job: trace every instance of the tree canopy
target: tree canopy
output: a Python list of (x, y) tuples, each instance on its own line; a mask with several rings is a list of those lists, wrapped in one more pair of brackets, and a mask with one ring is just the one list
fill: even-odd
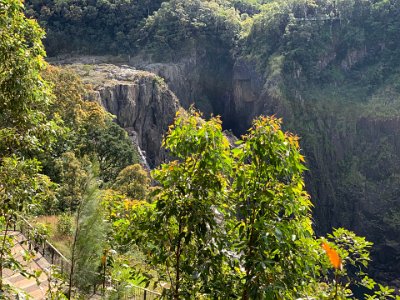
[(2, 141), (0, 151), (1, 155), (20, 154), (27, 154), (27, 152), (43, 150), (49, 144), (55, 124), (48, 121), (46, 114), (52, 99), (47, 83), (43, 80), (40, 73), (47, 66), (43, 58), (45, 54), (41, 40), (44, 33), (34, 20), (27, 19), (23, 13), (23, 5), (21, 1), (11, 1), (5, 0), (0, 2), (1, 7), (0, 18), (0, 26), (8, 29), (0, 31), (0, 137)]
[(352, 297), (352, 285), (362, 285), (377, 295), (382, 293), (394, 298), (393, 291), (384, 287), (380, 288), (374, 281), (366, 276), (365, 269), (368, 264), (370, 243), (343, 229), (336, 230), (327, 238), (317, 239), (312, 228), (310, 197), (304, 189), (303, 173), (305, 169), (297, 137), (281, 130), (281, 120), (271, 117), (261, 117), (255, 120), (247, 134), (232, 147), (222, 132), (220, 119), (214, 117), (205, 122), (196, 111), (185, 112), (180, 111), (163, 143), (174, 159), (162, 165), (152, 173), (159, 184), (151, 195), (153, 203), (137, 201), (131, 205), (124, 201), (123, 208), (106, 203), (113, 223), (114, 238), (126, 252), (127, 246), (136, 246), (144, 257), (144, 263), (150, 266), (151, 272), (145, 268), (136, 269), (146, 283), (167, 286), (163, 294), (169, 299), (203, 298), (208, 299), (296, 299), (313, 296), (319, 299), (346, 299)]
[(126, 1), (116, 0), (105, 0), (101, 1), (95, 0), (86, 1), (80, 0), (54, 1), (48, 0), (28, 0), (26, 10), (28, 15), (39, 20), (41, 25), (45, 27), (47, 31), (46, 48), (50, 55), (69, 52), (83, 52), (93, 54), (100, 54), (111, 53), (116, 54), (129, 52), (136, 47), (134, 43), (135, 33), (143, 19), (147, 17), (160, 7), (162, 0), (130, 0)]
[[(248, 132), (232, 146), (224, 134), (220, 117), (205, 120), (193, 109), (179, 112), (164, 141), (171, 159), (152, 172), (152, 179), (137, 163), (137, 154), (127, 134), (99, 104), (84, 100), (89, 90), (74, 73), (48, 66), (43, 59), (42, 31), (35, 21), (25, 18), (20, 0), (0, 0), (0, 227), (2, 231), (0, 251), (0, 291), (6, 290), (2, 280), (3, 265), (23, 271), (12, 256), (12, 240), (6, 235), (19, 214), (68, 213), (67, 217), (75, 220), (72, 232), (70, 294), (74, 284), (84, 290), (108, 276), (126, 282), (139, 278), (141, 283), (163, 288), (163, 296), (172, 299), (295, 299), (311, 297), (322, 299), (351, 299), (353, 285), (360, 285), (372, 291), (369, 299), (395, 298), (392, 290), (376, 283), (366, 276), (370, 243), (343, 229), (338, 229), (326, 238), (317, 238), (312, 228), (310, 197), (305, 190), (303, 177), (304, 163), (297, 137), (281, 130), (281, 120), (274, 117), (258, 117)], [(132, 42), (148, 51), (152, 55), (173, 59), (200, 48), (208, 58), (236, 55), (256, 60), (266, 75), (284, 70), (285, 79), (323, 81), (335, 77), (335, 65), (341, 64), (343, 72), (355, 71), (366, 59), (375, 62), (374, 54), (383, 56), (382, 65), (398, 65), (397, 48), (398, 2), (386, 0), (364, 1), (273, 1), (199, 1), (170, 0), (166, 1), (102, 1), (82, 2), (76, 1), (30, 2), (28, 14), (37, 14), (49, 29), (49, 45), (80, 31), (88, 39), (72, 41), (70, 49), (88, 51), (90, 43), (111, 42), (98, 51), (115, 51), (116, 44), (123, 41), (122, 51), (128, 53)], [(372, 82), (386, 75), (384, 70), (367, 77)], [(323, 56), (331, 48), (335, 49), (335, 58)], [(97, 165), (99, 170), (97, 179), (91, 174)], [(130, 19), (118, 26), (118, 17)], [(95, 31), (103, 26), (108, 34)], [(383, 35), (378, 34), (384, 26), (388, 28)], [(109, 189), (102, 194), (98, 188)]]
[(13, 270), (23, 271), (21, 264), (17, 262), (11, 250), (13, 242), (8, 235), (12, 224), (15, 220), (17, 215), (31, 210), (38, 203), (47, 199), (54, 200), (53, 187), (48, 177), (40, 174), (41, 169), (39, 160), (33, 157), (45, 150), (50, 150), (56, 135), (57, 125), (48, 119), (46, 113), (51, 102), (51, 93), (46, 83), (42, 78), (40, 73), (46, 65), (43, 59), (45, 53), (41, 41), (43, 32), (34, 20), (29, 20), (23, 15), (23, 2), (16, 0), (1, 0), (0, 5), (0, 183), (0, 227), (2, 231), (0, 251), (0, 293), (7, 293), (12, 287), (3, 283), (3, 268), (8, 267)]

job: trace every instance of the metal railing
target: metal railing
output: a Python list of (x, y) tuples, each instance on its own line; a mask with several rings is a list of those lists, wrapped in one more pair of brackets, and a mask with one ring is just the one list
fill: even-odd
[(125, 300), (152, 300), (159, 299), (161, 295), (161, 293), (137, 286), (135, 285), (129, 284), (127, 285), (122, 287), (118, 287), (118, 284), (113, 286), (115, 290), (118, 295), (118, 299)]
[(68, 274), (69, 269), (71, 264), (69, 260), (53, 245), (48, 241), (46, 237), (38, 233), (37, 229), (29, 223), (26, 219), (21, 216), (18, 216), (18, 220), (14, 224), (14, 230), (19, 231), (24, 235), (28, 244), (29, 250), (34, 250), (39, 253), (51, 264), (59, 267), (62, 274)]
[[(71, 262), (53, 245), (48, 241), (46, 237), (39, 233), (37, 229), (21, 216), (17, 216), (18, 220), (13, 221), (13, 227), (14, 231), (19, 231), (25, 237), (28, 244), (29, 250), (34, 250), (39, 253), (52, 265), (59, 267), (61, 274), (62, 274), (68, 277), (71, 266)], [(118, 287), (118, 283), (111, 282), (108, 287), (112, 290), (119, 291), (120, 296), (119, 299), (134, 300), (151, 300), (158, 299), (161, 295), (161, 293), (131, 284), (129, 284), (123, 287)], [(92, 286), (96, 294), (96, 292), (100, 284)], [(100, 277), (103, 275), (99, 273), (95, 273)]]

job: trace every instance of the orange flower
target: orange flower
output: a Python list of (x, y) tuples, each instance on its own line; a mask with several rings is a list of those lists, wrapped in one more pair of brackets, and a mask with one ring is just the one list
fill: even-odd
[(322, 242), (322, 247), (325, 251), (330, 261), (330, 262), (335, 269), (341, 269), (342, 267), (342, 262), (340, 257), (336, 250), (332, 249), (326, 242)]

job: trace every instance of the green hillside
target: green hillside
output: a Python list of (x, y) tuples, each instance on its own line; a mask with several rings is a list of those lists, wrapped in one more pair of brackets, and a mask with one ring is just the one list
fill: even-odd
[[(15, 299), (18, 292), (13, 285), (3, 280), (3, 273), (8, 269), (33, 277), (16, 261), (10, 233), (23, 217), (36, 226), (30, 239), (53, 242), (69, 260), (66, 268), (49, 271), (57, 279), (48, 291), (49, 299), (132, 298), (134, 287), (150, 289), (168, 299), (399, 299), (400, 259), (400, 1), (391, 0), (56, 0), (0, 0), (0, 268), (0, 298)], [(76, 61), (72, 66), (52, 66), (45, 62), (45, 48), (50, 61), (62, 63)], [(148, 170), (142, 158), (145, 154), (154, 170)], [(37, 245), (33, 246), (27, 259), (32, 258)]]
[[(130, 58), (137, 56), (152, 62), (178, 63), (184, 58), (195, 61), (186, 77), (197, 76), (191, 101), (207, 112), (221, 115), (227, 128), (239, 135), (246, 131), (253, 118), (263, 113), (274, 114), (284, 118), (284, 127), (300, 135), (301, 143), (310, 171), (306, 173), (307, 186), (316, 205), (314, 211), (317, 232), (326, 233), (333, 227), (346, 226), (375, 242), (376, 254), (386, 249), (390, 256), (381, 259), (377, 268), (383, 280), (396, 279), (400, 244), (395, 237), (400, 232), (398, 218), (400, 208), (398, 187), (400, 171), (398, 138), (400, 100), (399, 96), (400, 2), (387, 0), (236, 0), (194, 1), (171, 0), (149, 4), (139, 1), (116, 2), (112, 1), (94, 1), (90, 3), (73, 1), (42, 3), (28, 1), (27, 15), (36, 17), (47, 30), (46, 44), (50, 55), (70, 53), (81, 54), (120, 54)], [(88, 11), (96, 11), (96, 18), (91, 18)]]

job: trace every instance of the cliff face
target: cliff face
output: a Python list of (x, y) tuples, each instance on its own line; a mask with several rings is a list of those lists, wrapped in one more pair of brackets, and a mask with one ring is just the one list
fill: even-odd
[(157, 61), (153, 61), (147, 57), (143, 53), (133, 57), (130, 57), (127, 63), (133, 67), (153, 73), (163, 78), (169, 87), (178, 98), (182, 107), (186, 109), (192, 104), (206, 116), (215, 115), (221, 115), (225, 120), (224, 125), (229, 128), (228, 124), (230, 116), (230, 99), (232, 88), (232, 70), (234, 62), (229, 52), (225, 49), (209, 50), (193, 48), (189, 54), (172, 62)]
[(156, 63), (139, 61), (141, 62), (131, 62), (136, 67), (155, 74), (165, 79), (168, 86), (175, 94), (183, 107), (188, 108), (198, 97), (201, 93), (200, 76), (199, 72), (194, 71), (197, 67), (197, 62), (195, 57), (191, 57), (180, 60), (182, 61), (175, 63)]
[(301, 137), (301, 145), (305, 154), (309, 170), (306, 174), (306, 185), (315, 205), (313, 214), (316, 222), (316, 230), (319, 235), (330, 232), (332, 228), (343, 227), (354, 231), (374, 243), (373, 252), (372, 274), (383, 281), (399, 286), (400, 254), (400, 182), (400, 95), (390, 79), (379, 89), (368, 95), (364, 101), (356, 102), (347, 100), (352, 95), (341, 94), (341, 89), (345, 90), (350, 87), (338, 87), (331, 91), (332, 87), (326, 87), (319, 90), (285, 92), (279, 68), (275, 65), (276, 69), (269, 68), (266, 78), (257, 73), (253, 62), (237, 61), (234, 69), (232, 98), (233, 116), (240, 122), (235, 131), (242, 134), (253, 118), (261, 114), (275, 114), (284, 119), (284, 126)]
[(117, 123), (128, 131), (128, 133), (137, 144), (145, 153), (147, 161), (152, 168), (161, 163), (165, 157), (165, 153), (161, 148), (162, 139), (167, 130), (169, 125), (172, 123), (179, 106), (177, 98), (168, 88), (161, 78), (152, 73), (136, 70), (127, 66), (121, 67), (106, 64), (94, 65), (82, 65), (76, 64), (69, 67), (75, 69), (82, 77), (84, 81), (93, 85), (94, 93), (90, 96), (92, 100), (99, 102), (111, 113), (116, 116)]
[[(344, 227), (354, 231), (359, 235), (364, 236), (375, 244), (373, 248), (373, 275), (382, 280), (398, 286), (400, 282), (396, 282), (400, 268), (400, 242), (398, 238), (400, 234), (399, 218), (400, 206), (400, 149), (399, 145), (400, 133), (400, 122), (398, 117), (381, 117), (363, 116), (353, 111), (353, 116), (344, 117), (335, 112), (329, 114), (317, 113), (311, 123), (316, 127), (308, 131), (301, 124), (297, 127), (297, 131), (303, 138), (303, 146), (310, 170), (307, 174), (307, 184), (315, 205), (314, 214), (316, 222), (317, 233), (325, 233), (336, 227)], [(295, 120), (291, 126), (296, 127)]]
[[(266, 77), (259, 74), (256, 63), (243, 59), (237, 60), (226, 77), (231, 81), (220, 86), (214, 83), (213, 88), (219, 90), (213, 93), (205, 88), (205, 76), (210, 81), (218, 82), (220, 75), (208, 76), (211, 70), (192, 57), (177, 63), (143, 63), (137, 66), (162, 76), (174, 92), (182, 97), (182, 106), (187, 107), (192, 103), (201, 104), (201, 99), (207, 99), (208, 105), (202, 110), (222, 115), (225, 127), (233, 130), (237, 135), (245, 132), (254, 118), (261, 114), (274, 114), (284, 119), (284, 126), (301, 137), (301, 145), (307, 160), (309, 171), (305, 173), (307, 188), (315, 205), (314, 216), (317, 234), (325, 234), (335, 227), (345, 227), (374, 242), (372, 272), (377, 279), (400, 286), (396, 280), (400, 266), (400, 217), (400, 94), (389, 83), (360, 102), (348, 101), (348, 95), (339, 93), (341, 88), (329, 89), (285, 92), (281, 67), (281, 57), (276, 57), (271, 60)], [(118, 123), (136, 137), (137, 142), (144, 151), (151, 166), (159, 164), (166, 154), (160, 148), (162, 136), (173, 119), (178, 106), (177, 98), (156, 75), (131, 68), (105, 65), (94, 65), (84, 71), (83, 77), (90, 79), (96, 90), (94, 97), (110, 112), (117, 116)], [(101, 70), (98, 76), (96, 69)]]

